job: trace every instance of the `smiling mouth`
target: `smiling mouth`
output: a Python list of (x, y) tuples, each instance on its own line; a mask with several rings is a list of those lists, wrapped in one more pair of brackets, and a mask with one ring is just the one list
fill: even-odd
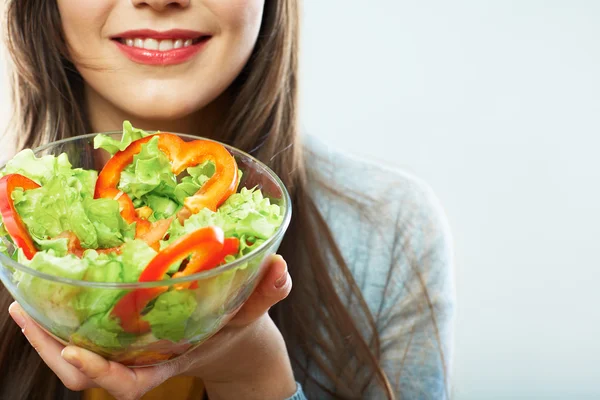
[(167, 52), (176, 49), (185, 48), (206, 42), (212, 36), (206, 35), (192, 39), (188, 38), (158, 39), (152, 38), (114, 38), (112, 39), (126, 46), (136, 48), (149, 50)]

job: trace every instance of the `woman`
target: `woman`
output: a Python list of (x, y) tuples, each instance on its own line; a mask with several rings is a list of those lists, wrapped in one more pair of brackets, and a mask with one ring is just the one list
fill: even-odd
[[(139, 128), (191, 133), (214, 138), (247, 151), (269, 164), (291, 190), (295, 216), (280, 250), (283, 256), (270, 259), (269, 272), (242, 311), (225, 329), (188, 356), (162, 366), (132, 370), (75, 347), (64, 348), (41, 331), (16, 303), (9, 311), (24, 333), (4, 315), (0, 325), (1, 347), (0, 399), (65, 399), (83, 396), (93, 399), (106, 398), (108, 392), (118, 399), (156, 398), (183, 399), (200, 397), (257, 399), (394, 398), (447, 398), (453, 310), (453, 287), (451, 273), (451, 240), (443, 213), (429, 187), (416, 178), (337, 153), (310, 141), (304, 143), (298, 134), (297, 121), (299, 3), (295, 0), (14, 0), (7, 3), (8, 44), (14, 63), (15, 130), (20, 147), (30, 147), (82, 133), (117, 130), (126, 118)], [(2, 307), (8, 307), (12, 298), (3, 290)]]

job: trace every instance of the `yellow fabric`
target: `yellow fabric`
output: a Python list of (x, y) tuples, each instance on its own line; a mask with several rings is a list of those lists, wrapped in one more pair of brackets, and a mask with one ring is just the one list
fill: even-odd
[[(198, 379), (191, 377), (174, 377), (152, 390), (142, 397), (142, 400), (161, 400), (165, 399), (172, 400), (200, 400), (203, 398), (204, 390), (202, 382)], [(84, 396), (84, 400), (114, 400), (114, 397), (109, 394), (103, 389), (90, 389), (85, 391)]]

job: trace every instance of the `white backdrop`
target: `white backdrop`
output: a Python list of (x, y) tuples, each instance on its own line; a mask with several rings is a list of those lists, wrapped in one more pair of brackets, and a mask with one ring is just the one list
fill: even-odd
[(305, 0), (303, 75), (304, 130), (343, 148), (401, 166), (428, 180), (442, 199), (452, 224), (456, 243), (458, 308), (454, 378), (455, 399), (600, 399), (600, 289), (600, 156), (600, 2), (577, 0), (418, 0), (408, 1), (378, 0)]
[[(600, 292), (597, 288), (600, 277), (600, 157), (596, 156), (600, 146), (600, 2), (593, 0), (454, 0), (395, 1), (391, 0), (305, 0), (303, 63), (303, 129), (344, 149), (401, 166), (428, 180), (444, 203), (453, 228), (456, 245), (458, 309), (454, 378), (455, 399), (600, 399)], [(7, 82), (2, 73), (0, 117), (9, 116)]]

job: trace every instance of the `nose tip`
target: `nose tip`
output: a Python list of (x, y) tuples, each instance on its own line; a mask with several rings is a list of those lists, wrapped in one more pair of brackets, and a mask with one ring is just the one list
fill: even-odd
[(133, 5), (136, 7), (140, 7), (147, 6), (152, 8), (158, 11), (161, 11), (168, 8), (185, 8), (189, 6), (191, 0), (131, 0)]

